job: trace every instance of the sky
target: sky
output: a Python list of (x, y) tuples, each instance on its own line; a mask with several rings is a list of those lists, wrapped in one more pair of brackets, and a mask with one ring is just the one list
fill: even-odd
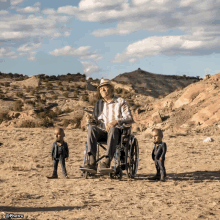
[(39, 74), (54, 75), (60, 75), (70, 73), (80, 73), (93, 78), (106, 78), (111, 79), (122, 73), (134, 71), (139, 68), (152, 73), (168, 75), (182, 75), (203, 77), (207, 74), (213, 75), (220, 72), (220, 0), (91, 0), (46, 0), (42, 1), (28, 0), (0, 0), (0, 71), (4, 73), (17, 73), (30, 76)]

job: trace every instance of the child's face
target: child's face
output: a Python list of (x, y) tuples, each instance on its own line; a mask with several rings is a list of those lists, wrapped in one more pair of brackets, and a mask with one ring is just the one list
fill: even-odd
[(62, 130), (56, 129), (55, 132), (56, 141), (58, 142), (62, 142), (63, 141), (64, 133)]
[(154, 131), (152, 135), (153, 135), (153, 142), (154, 144), (158, 144), (162, 141), (162, 137), (157, 133), (159, 132)]

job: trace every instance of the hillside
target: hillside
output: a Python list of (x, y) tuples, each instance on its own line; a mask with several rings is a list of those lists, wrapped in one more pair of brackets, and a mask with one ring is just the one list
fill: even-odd
[(121, 74), (117, 76), (113, 79), (115, 82), (127, 84), (132, 84), (133, 88), (137, 91), (136, 92), (140, 93), (157, 98), (161, 96), (167, 95), (177, 89), (181, 89), (191, 84), (200, 81), (199, 77), (190, 77), (184, 76), (170, 75), (166, 75), (156, 74), (144, 71), (139, 68), (140, 69), (130, 72)]

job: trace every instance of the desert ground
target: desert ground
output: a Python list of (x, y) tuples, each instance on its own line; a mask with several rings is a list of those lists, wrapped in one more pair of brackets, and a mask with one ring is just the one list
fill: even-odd
[(6, 213), (23, 214), (25, 219), (37, 219), (41, 220), (52, 219), (137, 219), (180, 219), (184, 220), (203, 219), (220, 219), (220, 171), (219, 164), (220, 156), (219, 135), (211, 136), (214, 140), (213, 142), (202, 142), (207, 136), (202, 134), (194, 135), (190, 134), (184, 135), (168, 133), (164, 132), (164, 140), (168, 147), (165, 164), (167, 172), (167, 182), (149, 181), (148, 177), (155, 174), (155, 168), (151, 156), (153, 146), (151, 136), (142, 132), (135, 134), (139, 142), (140, 156), (138, 173), (135, 179), (128, 179), (124, 174), (121, 181), (102, 176), (86, 179), (82, 177), (79, 167), (82, 163), (87, 132), (80, 129), (65, 129), (66, 135), (65, 139), (69, 145), (70, 156), (66, 166), (70, 179), (65, 179), (62, 175), (60, 163), (58, 167), (59, 179), (46, 179), (52, 175), (53, 165), (50, 155), (52, 144), (54, 140), (54, 128), (1, 128), (0, 141), (0, 199), (0, 215), (3, 220)]

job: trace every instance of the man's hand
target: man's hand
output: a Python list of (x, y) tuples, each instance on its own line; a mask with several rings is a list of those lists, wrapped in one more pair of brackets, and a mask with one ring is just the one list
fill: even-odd
[(111, 128), (116, 126), (118, 123), (117, 119), (116, 121), (115, 119), (114, 121), (108, 124), (106, 128), (107, 133)]

